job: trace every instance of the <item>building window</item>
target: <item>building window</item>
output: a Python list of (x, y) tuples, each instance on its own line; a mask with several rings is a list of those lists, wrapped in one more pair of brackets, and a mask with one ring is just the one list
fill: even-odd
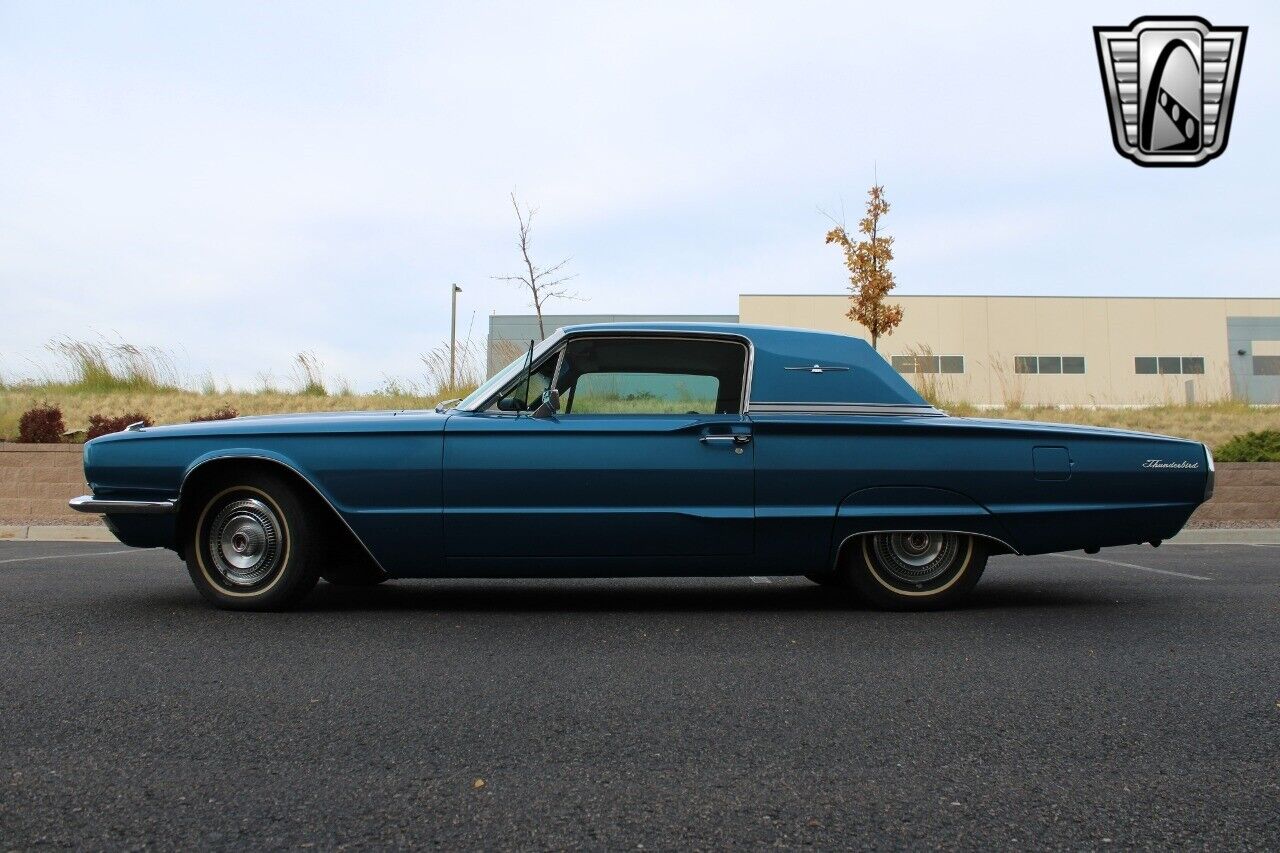
[(1015, 373), (1026, 374), (1085, 374), (1085, 358), (1081, 356), (1058, 356), (1015, 356)]
[(907, 374), (964, 374), (964, 357), (946, 355), (942, 356), (930, 355), (893, 355), (890, 360), (894, 369), (900, 373)]
[(1257, 376), (1280, 376), (1280, 356), (1273, 355), (1252, 356), (1253, 370), (1253, 374)]
[(1180, 357), (1176, 356), (1146, 357), (1139, 357), (1134, 358), (1135, 374), (1142, 375), (1177, 375), (1181, 374), (1192, 375), (1203, 375), (1205, 371), (1203, 357)]

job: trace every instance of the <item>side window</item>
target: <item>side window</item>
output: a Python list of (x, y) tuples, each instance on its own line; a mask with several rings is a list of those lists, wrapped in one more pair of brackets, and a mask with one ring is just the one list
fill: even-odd
[(580, 414), (597, 413), (629, 413), (633, 414), (686, 413), (709, 414), (716, 412), (720, 381), (714, 376), (682, 374), (600, 372), (581, 375), (574, 388), (572, 412)]
[(588, 338), (573, 340), (567, 344), (557, 380), (563, 414), (735, 414), (740, 412), (747, 349), (741, 344), (723, 341), (656, 337), (630, 338)]

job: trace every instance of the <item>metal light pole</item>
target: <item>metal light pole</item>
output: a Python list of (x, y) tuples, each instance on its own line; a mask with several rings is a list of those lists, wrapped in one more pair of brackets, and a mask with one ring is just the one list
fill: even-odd
[(451, 313), (450, 359), (449, 367), (450, 385), (450, 389), (456, 388), (456, 325), (457, 303), (457, 294), (461, 292), (461, 288), (454, 282), (451, 286), (451, 302), (452, 302)]

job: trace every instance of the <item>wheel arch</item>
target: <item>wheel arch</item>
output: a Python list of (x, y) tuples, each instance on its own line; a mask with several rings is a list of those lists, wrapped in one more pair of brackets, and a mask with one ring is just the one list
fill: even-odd
[(835, 570), (850, 543), (868, 534), (913, 531), (954, 533), (971, 535), (988, 543), (988, 554), (1021, 553), (996, 517), (986, 508), (959, 492), (935, 487), (913, 486), (877, 486), (857, 490), (849, 494), (838, 506), (834, 525), (828, 569)]
[(276, 454), (262, 451), (247, 452), (225, 451), (204, 456), (192, 463), (183, 474), (177, 498), (178, 515), (176, 527), (176, 543), (179, 554), (183, 551), (191, 526), (194, 522), (199, 508), (198, 498), (202, 488), (235, 470), (267, 470), (282, 474), (297, 490), (299, 495), (311, 504), (316, 511), (327, 514), (340, 523), (332, 527), (359, 553), (363, 554), (384, 575), (388, 575), (378, 559), (354, 530), (323, 489), (288, 460)]
[(1006, 542), (992, 535), (969, 530), (959, 530), (917, 525), (915, 526), (901, 526), (864, 531), (850, 534), (837, 544), (830, 568), (833, 572), (839, 565), (848, 548), (854, 547), (865, 536), (880, 533), (918, 532), (943, 533), (952, 533), (972, 536), (984, 542), (988, 547), (986, 552), (988, 556), (1002, 554), (1018, 554), (1019, 552)]

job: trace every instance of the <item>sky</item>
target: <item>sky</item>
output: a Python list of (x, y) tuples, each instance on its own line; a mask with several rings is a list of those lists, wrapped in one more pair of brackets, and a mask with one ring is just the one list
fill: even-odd
[[(494, 277), (520, 270), (510, 192), (536, 208), (533, 256), (545, 266), (567, 257), (581, 301), (552, 304), (552, 313), (736, 313), (739, 293), (839, 293), (847, 284), (839, 251), (823, 243), (827, 212), (855, 222), (872, 181), (885, 185), (901, 294), (1280, 295), (1280, 4), (1203, 3), (1192, 9), (1119, 2), (1042, 4), (789, 2), (245, 3), (0, 2), (0, 377), (32, 375), (57, 338), (122, 340), (171, 352), (184, 374), (250, 387), (265, 373), (286, 380), (294, 353), (313, 351), (329, 373), (367, 391), (389, 378), (421, 379), (420, 354), (448, 341), (450, 283), (460, 284), (459, 328), (482, 345), (489, 314), (529, 312), (528, 294)], [(1118, 156), (1112, 145), (1091, 28), (1180, 11), (1250, 28), (1228, 150), (1201, 169), (1143, 169)]]

